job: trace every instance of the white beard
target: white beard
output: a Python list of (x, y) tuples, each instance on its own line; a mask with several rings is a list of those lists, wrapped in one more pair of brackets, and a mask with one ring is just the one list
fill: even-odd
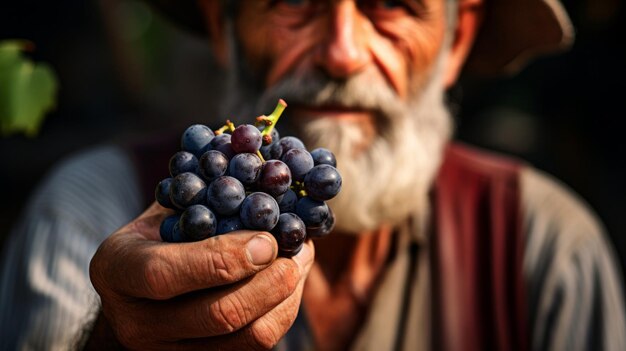
[[(261, 93), (255, 93), (254, 85), (241, 67), (231, 81), (230, 100), (231, 113), (235, 111), (249, 123), (255, 115), (250, 113), (252, 107), (257, 111), (270, 111), (280, 97), (290, 104), (325, 105), (334, 104), (376, 111), (376, 132), (372, 140), (367, 140), (368, 134), (357, 123), (329, 118), (317, 118), (305, 121), (290, 119), (288, 107), (278, 127), (282, 135), (294, 135), (302, 139), (309, 150), (318, 147), (325, 147), (335, 154), (343, 182), (341, 193), (329, 203), (336, 217), (336, 230), (347, 233), (357, 234), (373, 230), (383, 225), (396, 225), (412, 215), (423, 215), (428, 209), (428, 195), (441, 161), (444, 147), (450, 138), (452, 130), (451, 118), (445, 105), (441, 69), (444, 55), (440, 55), (429, 76), (420, 86), (413, 87), (415, 91), (405, 104), (377, 71), (366, 71), (345, 81), (338, 82), (329, 79), (319, 73), (295, 72), (268, 90)], [(256, 106), (246, 102), (257, 102)]]
[[(338, 167), (343, 179), (343, 185), (340, 194), (329, 202), (336, 217), (336, 229), (345, 232), (356, 233), (370, 231), (377, 228), (383, 224), (396, 225), (411, 215), (421, 214), (428, 210), (428, 194), (440, 164), (445, 144), (450, 139), (452, 123), (443, 100), (443, 89), (435, 87), (431, 82), (417, 103), (409, 105), (402, 105), (384, 112), (383, 128), (379, 127), (380, 134), (374, 136), (374, 140), (363, 140), (369, 137), (360, 127), (353, 122), (339, 121), (328, 118), (315, 119), (304, 125), (300, 136), (309, 148), (325, 147), (333, 151), (337, 157)], [(356, 150), (366, 142), (370, 147), (361, 151)]]

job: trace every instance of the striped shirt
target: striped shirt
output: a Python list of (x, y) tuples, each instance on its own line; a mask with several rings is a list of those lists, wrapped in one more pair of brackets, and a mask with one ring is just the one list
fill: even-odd
[[(141, 213), (143, 203), (137, 171), (126, 153), (119, 147), (105, 146), (78, 155), (57, 167), (40, 187), (11, 234), (4, 250), (0, 291), (0, 350), (53, 350), (70, 348), (84, 325), (91, 319), (98, 306), (98, 298), (90, 283), (88, 273), (89, 261), (100, 243), (111, 233)], [(530, 306), (531, 344), (533, 350), (626, 350), (626, 330), (621, 282), (613, 251), (607, 242), (602, 227), (584, 203), (559, 183), (531, 168), (525, 168), (521, 175), (521, 190), (526, 232), (526, 247), (523, 264)], [(397, 254), (396, 262), (391, 262), (385, 273), (365, 322), (353, 345), (354, 350), (393, 350), (392, 326), (403, 308), (397, 295), (410, 260)], [(409, 323), (421, 326), (404, 336), (406, 349), (416, 350), (429, 349), (428, 338), (428, 252), (422, 252), (417, 267), (421, 277), (414, 292)], [(301, 351), (312, 339), (301, 314), (282, 344)]]
[(18, 223), (10, 233), (4, 250), (0, 290), (0, 350), (66, 350), (98, 304), (98, 298), (90, 283), (88, 272), (89, 263), (99, 244), (112, 232), (138, 215), (142, 209), (143, 204), (133, 166), (121, 150), (113, 147), (102, 147), (79, 155), (59, 165), (38, 189)]

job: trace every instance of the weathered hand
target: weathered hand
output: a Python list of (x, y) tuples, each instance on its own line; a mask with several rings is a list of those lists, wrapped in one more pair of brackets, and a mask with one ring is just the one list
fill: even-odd
[(291, 326), (299, 308), (304, 282), (313, 262), (314, 250), (312, 243), (307, 242), (301, 252), (291, 259), (276, 258), (277, 245), (270, 233), (241, 231), (218, 236), (199, 242), (174, 244), (161, 242), (158, 234), (160, 222), (169, 212), (155, 203), (139, 217), (113, 234), (103, 242), (91, 261), (90, 272), (92, 283), (102, 299), (102, 311), (106, 321), (121, 344), (132, 349), (190, 349), (207, 348), (224, 350), (269, 349), (275, 345)]

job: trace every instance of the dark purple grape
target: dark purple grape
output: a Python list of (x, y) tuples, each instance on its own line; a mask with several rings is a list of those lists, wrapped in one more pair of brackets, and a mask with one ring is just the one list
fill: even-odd
[(322, 225), (330, 215), (329, 207), (327, 206), (325, 202), (315, 200), (307, 196), (300, 199), (296, 205), (296, 213), (303, 221), (307, 227), (318, 227)]
[[(326, 235), (333, 230), (335, 219), (333, 213), (324, 201), (333, 197), (340, 191), (341, 178), (335, 168), (336, 162), (334, 155), (327, 149), (319, 148), (309, 153), (300, 139), (290, 136), (281, 138), (275, 127), (269, 136), (263, 137), (261, 132), (266, 126), (240, 125), (231, 133), (223, 133), (217, 136), (205, 125), (195, 124), (186, 129), (181, 138), (181, 151), (170, 158), (169, 169), (173, 177), (162, 180), (155, 190), (155, 197), (162, 206), (185, 211), (165, 218), (161, 224), (160, 233), (164, 241), (179, 242), (200, 240), (215, 235), (245, 229), (272, 231), (278, 241), (281, 255), (292, 256), (299, 252), (307, 235), (318, 237)], [(295, 190), (305, 190), (309, 195), (299, 199), (300, 195), (290, 188), (292, 181), (298, 182)], [(245, 188), (251, 191), (258, 191), (246, 196)], [(258, 153), (267, 161), (263, 162)]]
[(281, 159), (289, 168), (291, 172), (292, 178), (295, 181), (303, 181), (306, 174), (313, 168), (314, 164), (313, 159), (309, 152), (304, 149), (291, 149), (282, 155)]
[(270, 231), (277, 224), (280, 212), (276, 200), (268, 194), (260, 192), (256, 192), (247, 196), (243, 202), (240, 211), (240, 218), (246, 229)]
[(241, 205), (245, 198), (245, 189), (242, 183), (235, 178), (228, 176), (221, 176), (212, 181), (209, 186), (207, 192), (207, 202), (211, 208), (220, 216), (230, 216), (236, 214), (239, 210)]
[(241, 221), (238, 215), (230, 217), (227, 217), (219, 219), (216, 232), (216, 235), (224, 234), (230, 232), (239, 230), (244, 229), (243, 223)]
[(279, 216), (278, 223), (271, 232), (273, 234), (277, 241), (279, 249), (279, 253), (284, 256), (290, 257), (295, 255), (302, 249), (306, 236), (306, 228), (304, 222), (296, 215), (292, 213), (284, 213)]
[(228, 172), (229, 170), (229, 175), (239, 180), (245, 186), (251, 186), (258, 180), (263, 164), (260, 158), (256, 155), (252, 153), (241, 153), (234, 156), (230, 161)]
[[(272, 158), (271, 155), (271, 150), (272, 146), (278, 142), (280, 138), (279, 133), (275, 127), (270, 134), (271, 138), (271, 143), (267, 144), (266, 145), (266, 141), (265, 137), (263, 140), (263, 144), (259, 150), (264, 159), (264, 160), (268, 160)], [(264, 125), (260, 126), (259, 125), (259, 130), (263, 130), (265, 126)]]
[(170, 189), (172, 178), (166, 178), (159, 182), (155, 190), (155, 199), (161, 206), (172, 209), (177, 208), (173, 204), (170, 199)]
[(297, 194), (293, 190), (289, 189), (283, 194), (278, 197), (277, 196), (277, 200), (279, 207), (281, 213), (289, 213), (287, 212), (295, 213), (296, 206), (298, 199)]
[(237, 153), (256, 153), (262, 145), (262, 141), (261, 134), (258, 129), (254, 126), (249, 124), (245, 124), (239, 126), (233, 131), (231, 139), (232, 146), (233, 150)]
[(160, 236), (163, 242), (173, 242), (173, 235), (174, 227), (178, 222), (181, 215), (175, 214), (167, 217), (163, 220), (160, 226)]
[(330, 165), (334, 167), (336, 167), (336, 159), (334, 154), (329, 150), (325, 148), (318, 148), (311, 151), (311, 155), (314, 161), (314, 165), (316, 166), (320, 164), (325, 164)]
[(231, 134), (224, 133), (219, 135), (212, 139), (208, 146), (208, 149), (222, 152), (229, 160), (236, 154), (232, 147), (231, 138)]
[(323, 164), (314, 167), (307, 173), (304, 179), (304, 187), (308, 196), (319, 201), (323, 201), (331, 199), (339, 193), (342, 183), (342, 179), (336, 168), (329, 165)]
[(231, 143), (231, 135), (227, 133), (224, 133), (217, 135), (213, 138), (209, 144), (210, 149), (215, 149), (217, 146), (229, 143)]
[(277, 142), (280, 140), (280, 135), (276, 127), (274, 127), (271, 132), (270, 134), (272, 139), (272, 143)]
[(189, 152), (185, 151), (179, 151), (172, 156), (169, 161), (169, 171), (171, 176), (174, 177), (182, 173), (189, 172), (196, 173), (198, 169), (198, 161), (197, 157), (193, 154)]
[(273, 145), (274, 144), (271, 144), (267, 145), (263, 145), (259, 150), (264, 160), (268, 160), (272, 159), (271, 156), (271, 149)]
[(180, 243), (185, 241), (183, 235), (182, 230), (180, 226), (180, 221), (177, 221), (174, 226), (172, 230), (171, 242), (176, 243)]
[(199, 241), (215, 235), (217, 223), (217, 219), (212, 211), (204, 205), (194, 205), (187, 208), (180, 216), (180, 227), (185, 241)]
[(213, 131), (206, 126), (201, 124), (194, 124), (186, 129), (181, 138), (181, 149), (193, 153), (196, 157), (200, 157), (204, 151), (205, 147), (210, 143), (214, 136)]
[(287, 136), (282, 138), (276, 143), (272, 147), (270, 151), (271, 159), (280, 159), (284, 153), (292, 149), (300, 148), (301, 149), (305, 149), (304, 143), (300, 139), (291, 136)]
[(306, 227), (307, 236), (311, 238), (318, 238), (323, 237), (331, 233), (334, 228), (335, 222), (335, 217), (332, 211), (329, 206), (329, 214), (325, 221), (319, 226), (315, 227)]
[(170, 187), (170, 198), (172, 203), (179, 209), (184, 209), (192, 205), (204, 203), (206, 196), (206, 191), (207, 187), (203, 180), (195, 174), (188, 172), (177, 175), (172, 181)]
[(228, 168), (229, 161), (227, 157), (222, 153), (216, 150), (211, 150), (204, 153), (201, 157), (199, 161), (199, 167), (198, 167), (200, 175), (208, 182), (210, 182), (220, 176), (225, 175)]
[(277, 160), (269, 160), (264, 163), (261, 172), (258, 182), (258, 186), (260, 190), (274, 197), (277, 197), (285, 193), (289, 188), (291, 184), (291, 173), (288, 167), (284, 162)]

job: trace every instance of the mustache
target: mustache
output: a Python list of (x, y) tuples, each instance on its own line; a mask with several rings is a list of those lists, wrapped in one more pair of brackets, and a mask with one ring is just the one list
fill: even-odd
[(269, 109), (281, 98), (291, 105), (304, 105), (313, 107), (338, 106), (355, 109), (370, 110), (378, 114), (386, 115), (392, 113), (399, 104), (399, 97), (389, 85), (385, 79), (365, 71), (345, 79), (335, 79), (320, 71), (311, 71), (301, 74), (290, 74), (262, 93), (259, 102), (261, 110)]

